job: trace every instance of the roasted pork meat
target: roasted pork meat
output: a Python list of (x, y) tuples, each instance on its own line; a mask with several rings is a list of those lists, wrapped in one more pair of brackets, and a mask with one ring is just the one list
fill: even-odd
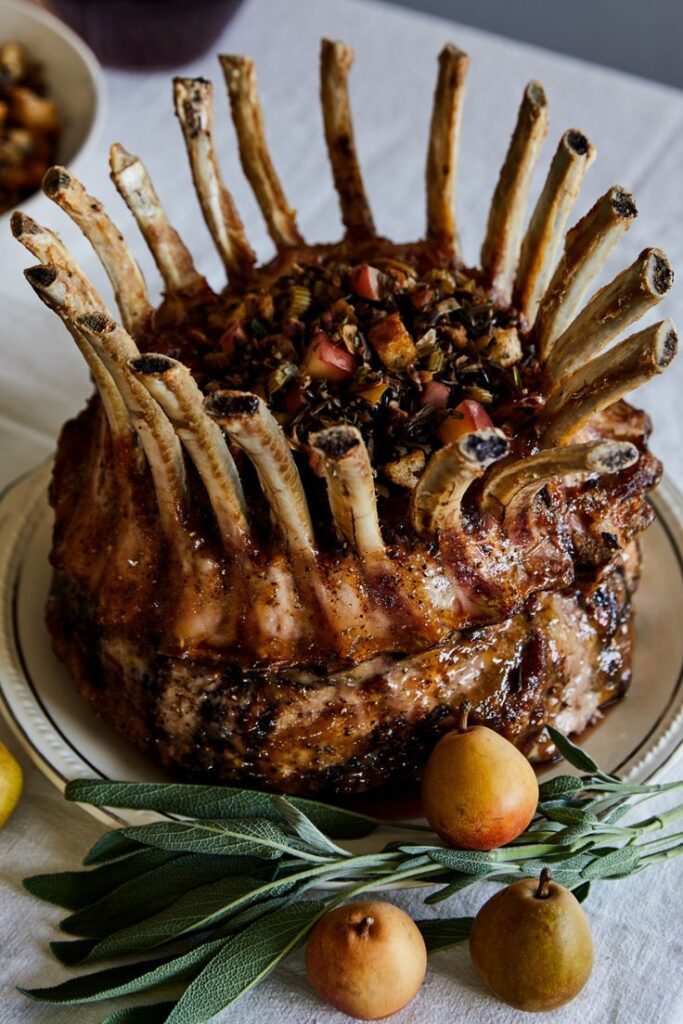
[(117, 144), (111, 150), (112, 179), (144, 234), (166, 286), (162, 304), (153, 309), (140, 269), (102, 205), (63, 167), (49, 170), (42, 188), (86, 233), (109, 274), (120, 313), (119, 324), (53, 232), (16, 213), (13, 233), (41, 261), (25, 275), (40, 298), (59, 315), (88, 363), (97, 391), (90, 404), (61, 434), (51, 488), (55, 517), (48, 622), (58, 654), (97, 713), (162, 763), (184, 775), (306, 793), (346, 794), (417, 777), (432, 745), (468, 700), (473, 718), (502, 731), (537, 761), (554, 755), (546, 724), (579, 733), (624, 692), (630, 679), (631, 603), (639, 572), (638, 537), (654, 516), (647, 498), (662, 469), (648, 448), (649, 420), (623, 400), (628, 392), (668, 366), (677, 351), (677, 332), (667, 319), (612, 343), (667, 293), (674, 277), (664, 252), (649, 248), (583, 306), (584, 295), (637, 213), (633, 197), (618, 185), (607, 191), (567, 234), (557, 261), (564, 229), (595, 150), (582, 133), (568, 130), (561, 138), (540, 197), (524, 229), (530, 177), (547, 129), (547, 101), (539, 83), (528, 84), (492, 203), (479, 270), (466, 267), (459, 252), (454, 207), (458, 141), (468, 59), (449, 45), (440, 58), (427, 161), (427, 228), (424, 240), (398, 245), (376, 235), (355, 149), (347, 89), (349, 48), (324, 41), (321, 62), (323, 124), (346, 233), (339, 243), (306, 245), (269, 157), (252, 61), (221, 57), (242, 161), (278, 252), (258, 268), (214, 154), (212, 86), (203, 79), (175, 79), (174, 96), (200, 207), (229, 275), (225, 290), (213, 292), (168, 220), (142, 162)]

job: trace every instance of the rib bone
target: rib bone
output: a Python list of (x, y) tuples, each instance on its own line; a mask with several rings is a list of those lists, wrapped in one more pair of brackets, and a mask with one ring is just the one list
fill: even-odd
[(145, 452), (153, 478), (162, 527), (170, 540), (182, 548), (186, 547), (188, 536), (185, 527), (186, 487), (184, 461), (179, 440), (173, 427), (158, 405), (129, 368), (129, 360), (139, 353), (131, 351), (136, 347), (123, 328), (104, 315), (97, 313), (79, 316), (76, 322), (78, 328), (107, 365), (124, 399)]
[(266, 142), (263, 115), (258, 92), (254, 62), (249, 57), (221, 55), (219, 59), (223, 70), (230, 100), (232, 115), (237, 135), (243, 170), (254, 192), (266, 222), (271, 237), (279, 249), (300, 244), (302, 239), (296, 226), (295, 212), (288, 204), (271, 159)]
[(481, 494), (481, 505), (487, 511), (498, 512), (502, 509), (510, 513), (522, 503), (530, 503), (538, 492), (552, 480), (559, 477), (570, 477), (578, 474), (615, 473), (632, 465), (638, 460), (638, 451), (632, 443), (608, 440), (592, 442), (545, 450), (502, 466), (493, 468)]
[(426, 171), (427, 199), (427, 238), (455, 253), (457, 249), (457, 236), (455, 212), (456, 185), (462, 114), (464, 103), (469, 56), (449, 43), (444, 48), (439, 57), (439, 70), (434, 99)]
[(179, 551), (186, 551), (188, 539), (184, 524), (184, 512), (186, 501), (185, 473), (181, 446), (172, 425), (144, 387), (130, 370), (128, 360), (140, 354), (127, 332), (102, 312), (85, 313), (82, 299), (64, 274), (52, 268), (36, 268), (25, 275), (44, 302), (81, 336), (107, 368), (121, 396), (145, 452), (153, 478), (162, 527), (168, 538)]
[[(71, 293), (78, 296), (80, 302), (90, 303), (90, 296), (82, 293), (77, 280), (61, 267), (42, 265), (25, 270), (25, 277), (44, 303), (60, 316), (87, 364), (100, 396), (113, 437), (129, 440), (132, 435), (132, 427), (125, 403), (109, 371), (79, 330), (67, 311), (78, 307), (68, 298)], [(45, 244), (36, 245), (36, 249), (47, 256), (52, 247), (51, 232), (45, 232), (45, 236), (38, 233), (30, 235), (32, 241), (44, 237)], [(56, 255), (61, 253), (57, 248)]]
[(176, 112), (181, 125), (189, 158), (195, 188), (206, 223), (229, 276), (239, 280), (248, 276), (256, 258), (246, 239), (242, 223), (231, 195), (223, 183), (214, 148), (212, 135), (213, 117), (212, 83), (200, 78), (192, 79), (174, 78), (174, 99)]
[(243, 450), (254, 464), (263, 491), (287, 545), (294, 553), (312, 556), (314, 552), (314, 537), (307, 502), (299, 474), (282, 430), (261, 398), (251, 393), (224, 390), (214, 392), (205, 399), (204, 408), (227, 432), (231, 440)]
[(339, 196), (342, 218), (348, 238), (355, 241), (370, 238), (375, 235), (374, 223), (364, 187), (355, 145), (348, 92), (348, 74), (353, 62), (354, 56), (352, 49), (343, 43), (324, 39), (321, 46), (321, 100), (326, 141), (335, 185)]
[(551, 163), (544, 187), (538, 200), (522, 243), (514, 290), (516, 308), (519, 312), (523, 324), (530, 325), (535, 320), (541, 298), (546, 288), (555, 263), (558, 248), (565, 229), (567, 219), (577, 197), (585, 174), (595, 157), (595, 149), (581, 132), (571, 130), (564, 133)]
[(139, 226), (169, 292), (181, 292), (190, 295), (206, 292), (208, 287), (205, 280), (196, 270), (190, 253), (171, 224), (159, 200), (146, 168), (140, 159), (126, 151), (124, 147), (117, 143), (110, 148), (111, 178)]
[(457, 526), (464, 494), (474, 480), (478, 478), (491, 463), (505, 455), (508, 449), (507, 439), (500, 430), (488, 428), (467, 434), (454, 443), (446, 446), (432, 455), (411, 497), (410, 517), (417, 533), (423, 536), (436, 533), (450, 525)]
[(600, 271), (620, 237), (630, 226), (637, 213), (633, 197), (621, 187), (615, 186), (600, 198), (589, 212), (567, 233), (563, 254), (540, 304), (534, 330), (541, 358), (546, 360), (553, 345), (575, 317), (587, 288)]
[(84, 300), (97, 307), (104, 309), (104, 303), (57, 234), (35, 222), (31, 217), (20, 211), (14, 211), (11, 220), (11, 227), (14, 237), (44, 265), (56, 268), (67, 275)]
[(517, 122), (493, 197), (488, 219), (487, 230), (481, 253), (482, 268), (500, 302), (506, 303), (510, 301), (514, 275), (518, 259), (531, 175), (548, 128), (548, 111), (546, 98), (542, 86), (533, 80), (527, 85), (519, 111)]
[(543, 411), (543, 419), (547, 425), (544, 435), (545, 447), (563, 444), (584, 425), (590, 417), (618, 400), (630, 391), (665, 369), (671, 362), (677, 351), (678, 339), (673, 323), (669, 320), (664, 320), (630, 337), (571, 374), (547, 403)]
[(622, 272), (609, 284), (598, 291), (551, 348), (546, 367), (547, 376), (550, 382), (558, 383), (603, 350), (624, 330), (658, 303), (670, 289), (673, 283), (673, 272), (665, 254), (659, 249), (645, 249), (633, 264)]
[(87, 193), (83, 185), (63, 168), (56, 166), (47, 171), (43, 180), (43, 191), (65, 211), (78, 226), (90, 242), (103, 265), (111, 282), (124, 325), (133, 338), (141, 336), (151, 316), (152, 312), (143, 275), (121, 234), (105, 212), (101, 202)]
[(230, 550), (243, 548), (249, 533), (244, 496), (237, 470), (220, 427), (204, 411), (202, 394), (186, 366), (164, 355), (146, 354), (129, 361), (129, 366), (167, 415), (200, 474), (205, 486), (226, 548)]
[(372, 469), (367, 449), (358, 428), (348, 425), (341, 425), (323, 430), (310, 436), (309, 443), (319, 457), (324, 471), (333, 518), (339, 532), (350, 546), (355, 549), (363, 561), (370, 562), (383, 558), (384, 546), (379, 525)]

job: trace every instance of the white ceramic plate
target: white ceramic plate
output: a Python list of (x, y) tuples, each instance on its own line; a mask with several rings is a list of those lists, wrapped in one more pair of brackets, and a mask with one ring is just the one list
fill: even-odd
[[(46, 498), (50, 467), (46, 464), (12, 484), (0, 499), (0, 705), (12, 729), (38, 766), (61, 790), (70, 779), (89, 777), (153, 781), (165, 778), (163, 771), (150, 760), (137, 753), (105, 723), (99, 720), (80, 696), (62, 665), (54, 658), (44, 620), (44, 608), (50, 581), (49, 552), (52, 517)], [(639, 782), (653, 779), (683, 751), (683, 630), (680, 623), (683, 604), (683, 499), (668, 481), (663, 482), (654, 498), (658, 519), (644, 537), (644, 570), (636, 601), (636, 638), (633, 681), (628, 697), (608, 712), (598, 727), (591, 729), (583, 742), (587, 751), (605, 768)], [(154, 816), (139, 812), (86, 809), (111, 825), (149, 821)], [(348, 844), (354, 850), (371, 852), (391, 838), (391, 830), (381, 830), (367, 838)], [(563, 764), (540, 771), (544, 778), (568, 769)]]

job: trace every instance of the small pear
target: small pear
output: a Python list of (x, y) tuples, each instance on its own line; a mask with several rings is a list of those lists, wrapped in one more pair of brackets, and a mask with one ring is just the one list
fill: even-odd
[(20, 799), (23, 787), (23, 772), (19, 764), (4, 744), (0, 743), (0, 828), (4, 827), (15, 809)]
[(335, 908), (320, 919), (311, 932), (306, 949), (306, 965), (309, 982), (319, 995), (338, 1010), (360, 1020), (378, 1020), (396, 1013), (412, 1000), (422, 985), (427, 967), (426, 947), (421, 933), (411, 918), (397, 907), (383, 901), (359, 901)]
[(445, 842), (457, 848), (487, 851), (508, 843), (524, 831), (532, 819), (537, 807), (539, 790), (535, 773), (524, 755), (506, 739), (485, 726), (467, 726), (468, 707), (464, 705), (459, 730), (448, 733), (437, 743), (427, 763), (422, 784), (422, 805), (425, 816), (432, 827)]
[(549, 869), (544, 868), (539, 879), (523, 879), (496, 893), (479, 911), (472, 926), (469, 943), (471, 957), (482, 980), (498, 998), (518, 1009), (535, 1012), (555, 1009), (572, 1000), (586, 984), (593, 968), (593, 946), (590, 926), (583, 909), (570, 891), (552, 880)]

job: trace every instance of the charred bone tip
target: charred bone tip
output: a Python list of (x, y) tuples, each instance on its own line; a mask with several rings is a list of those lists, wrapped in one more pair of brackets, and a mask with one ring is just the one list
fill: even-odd
[(115, 330), (116, 326), (115, 322), (105, 315), (101, 313), (91, 313), (78, 317), (77, 324), (87, 330), (97, 334), (104, 334)]
[(658, 295), (663, 296), (670, 290), (674, 282), (674, 271), (666, 255), (663, 251), (656, 249), (644, 250), (640, 257), (647, 257), (649, 252), (649, 257), (646, 271), (648, 280), (651, 284), (652, 290)]
[(129, 361), (129, 365), (134, 372), (144, 375), (161, 375), (174, 368), (175, 362), (167, 356), (156, 354), (144, 354)]
[(656, 353), (657, 366), (661, 370), (665, 369), (673, 361), (678, 349), (678, 335), (671, 321), (665, 321), (668, 330), (661, 332), (658, 342)]
[(10, 224), (11, 230), (14, 238), (19, 239), (24, 235), (41, 233), (42, 228), (31, 217), (22, 211), (17, 210), (12, 213)]
[(258, 412), (259, 406), (259, 400), (256, 395), (245, 393), (222, 392), (218, 391), (208, 396), (204, 401), (205, 411), (214, 418), (219, 419), (245, 415), (252, 416)]
[(525, 91), (525, 98), (527, 98), (534, 109), (537, 116), (541, 109), (547, 106), (547, 101), (544, 89), (540, 82), (533, 80), (527, 84)]
[(589, 140), (580, 130), (572, 129), (565, 133), (564, 139), (566, 146), (579, 156), (583, 156), (587, 155), (591, 147)]
[(56, 281), (59, 275), (59, 269), (52, 267), (41, 265), (24, 270), (24, 276), (32, 287), (39, 289), (48, 288)]
[(639, 452), (635, 445), (629, 442), (604, 441), (595, 446), (589, 454), (587, 462), (589, 468), (597, 472), (613, 474), (630, 467), (639, 460)]
[(56, 196), (59, 192), (70, 187), (72, 182), (71, 177), (63, 167), (57, 166), (53, 166), (47, 170), (43, 178), (42, 187), (43, 191), (47, 196), (52, 197)]
[(481, 430), (467, 434), (457, 443), (463, 456), (471, 463), (484, 466), (503, 457), (508, 452), (509, 446), (508, 439), (498, 430), (494, 428)]
[(311, 445), (332, 460), (342, 459), (361, 443), (357, 430), (350, 426), (342, 425), (312, 435), (309, 439)]
[(638, 212), (633, 196), (626, 190), (619, 186), (615, 186), (612, 190), (611, 195), (611, 201), (613, 209), (617, 215), (625, 219), (632, 219), (636, 217)]

